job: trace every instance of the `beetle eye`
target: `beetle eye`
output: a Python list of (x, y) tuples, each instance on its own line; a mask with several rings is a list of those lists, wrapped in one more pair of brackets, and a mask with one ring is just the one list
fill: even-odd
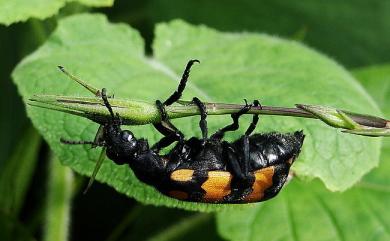
[(126, 141), (130, 142), (133, 138), (133, 136), (131, 132), (127, 131), (122, 131), (122, 138), (125, 142)]

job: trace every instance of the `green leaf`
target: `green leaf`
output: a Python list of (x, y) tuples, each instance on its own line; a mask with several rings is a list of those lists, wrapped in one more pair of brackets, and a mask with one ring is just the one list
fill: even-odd
[[(364, 0), (325, 1), (317, 0), (286, 1), (282, 0), (242, 0), (239, 4), (234, 0), (217, 1), (177, 0), (166, 1), (162, 0), (156, 0), (146, 4), (147, 16), (157, 22), (178, 18), (194, 23), (202, 23), (226, 31), (252, 31), (265, 32), (274, 35), (302, 39), (306, 43), (334, 57), (348, 66), (361, 66), (389, 61), (390, 44), (388, 44), (390, 39), (390, 5), (387, 1), (379, 0), (368, 1)], [(128, 9), (123, 10), (123, 6), (118, 11), (127, 12), (133, 10), (133, 5), (129, 5)], [(137, 14), (144, 9), (137, 9)], [(123, 13), (122, 16), (129, 16)]]
[(353, 70), (353, 73), (360, 82), (367, 90), (376, 101), (383, 112), (385, 118), (390, 119), (390, 109), (388, 105), (390, 102), (390, 65), (378, 65), (380, 66), (375, 66), (362, 68)]
[[(137, 32), (122, 24), (110, 24), (103, 16), (83, 14), (61, 20), (58, 28), (43, 46), (20, 63), (13, 73), (13, 77), (25, 101), (34, 94), (90, 95), (87, 91), (68, 79), (56, 69), (56, 65), (63, 65), (70, 71), (94, 86), (105, 87), (117, 97), (152, 101), (165, 98), (177, 88), (177, 82), (187, 61), (192, 58), (199, 58), (203, 63), (194, 67), (183, 99), (191, 99), (194, 95), (206, 101), (241, 103), (243, 98), (262, 100), (264, 105), (291, 106), (295, 103), (324, 104), (360, 113), (379, 114), (378, 108), (361, 86), (341, 67), (327, 58), (297, 43), (265, 35), (251, 34), (231, 34), (221, 33), (203, 26), (194, 27), (179, 20), (157, 26), (153, 58), (145, 56), (143, 41)], [(257, 131), (291, 131), (303, 129), (307, 136), (301, 156), (294, 166), (294, 171), (301, 177), (319, 177), (330, 190), (344, 190), (352, 185), (378, 163), (380, 140), (344, 134), (317, 121), (268, 116), (262, 118)], [(99, 125), (77, 117), (28, 106), (28, 115), (47, 141), (58, 158), (78, 172), (87, 175), (91, 174), (99, 152), (86, 146), (66, 146), (59, 143), (59, 137), (77, 140), (92, 140)], [(118, 166), (110, 161), (105, 161), (96, 179), (111, 185), (119, 191), (142, 202), (196, 210), (213, 210), (224, 209), (229, 205), (211, 205), (182, 202), (165, 197), (150, 187), (139, 182), (127, 166)], [(199, 117), (192, 117), (173, 121), (187, 136), (200, 135), (198, 125)], [(150, 126), (130, 127), (137, 136), (147, 137), (151, 144), (162, 137)], [(208, 119), (210, 133), (231, 122), (230, 116), (213, 116)], [(242, 130), (228, 136), (229, 140), (237, 138), (252, 118), (248, 116), (241, 122)]]
[[(30, 18), (34, 18), (43, 19), (47, 18), (56, 14), (61, 7), (71, 0), (10, 0), (0, 0), (0, 24), (9, 25), (16, 22), (25, 21)], [(111, 6), (114, 0), (76, 0), (84, 5), (96, 7)]]
[(272, 201), (246, 208), (246, 210), (225, 212), (217, 214), (217, 224), (220, 235), (229, 240), (250, 241), (297, 240), (303, 241), (308, 240), (312, 241), (333, 240), (353, 241), (358, 240), (390, 240), (390, 212), (388, 205), (390, 198), (389, 178), (388, 174), (390, 170), (390, 148), (383, 152), (381, 165), (351, 189), (343, 193), (330, 193), (319, 182), (306, 183), (296, 180), (287, 185), (281, 194)]

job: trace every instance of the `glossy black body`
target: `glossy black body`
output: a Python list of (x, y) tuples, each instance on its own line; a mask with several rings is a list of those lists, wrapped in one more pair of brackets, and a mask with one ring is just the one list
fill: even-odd
[[(202, 139), (193, 137), (188, 140), (184, 141), (184, 145), (179, 143), (166, 155), (160, 155), (155, 151), (149, 148), (147, 140), (143, 139), (137, 140), (129, 130), (121, 130), (120, 125), (113, 123), (109, 123), (104, 126), (104, 134), (103, 139), (107, 148), (107, 156), (117, 164), (122, 165), (127, 163), (139, 180), (154, 187), (164, 194), (168, 195), (171, 190), (178, 190), (188, 194), (187, 201), (202, 202), (205, 194), (207, 190), (203, 190), (201, 186), (207, 179), (209, 171), (225, 171), (230, 173), (234, 173), (233, 167), (229, 165), (229, 158), (237, 158), (241, 164), (244, 158), (243, 137), (231, 143), (221, 140), (208, 138), (204, 144)], [(299, 131), (291, 134), (272, 133), (260, 134), (256, 134), (249, 136), (249, 151), (250, 155), (249, 168), (249, 173), (266, 167), (275, 166), (275, 171), (273, 185), (266, 191), (266, 195), (262, 200), (266, 200), (275, 196), (280, 190), (285, 182), (289, 172), (290, 166), (289, 160), (293, 160), (298, 156), (303, 142), (304, 137), (303, 132)], [(182, 169), (190, 169), (195, 171), (193, 178), (190, 182), (182, 183), (171, 180), (170, 176), (173, 171)], [(219, 203), (241, 203), (244, 197), (241, 190), (238, 186), (236, 194), (219, 201)], [(128, 135), (133, 136), (129, 141)], [(251, 187), (252, 183), (247, 184)]]

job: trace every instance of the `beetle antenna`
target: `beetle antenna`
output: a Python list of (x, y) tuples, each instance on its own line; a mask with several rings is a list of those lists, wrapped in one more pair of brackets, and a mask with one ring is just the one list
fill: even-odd
[(88, 145), (88, 144), (97, 146), (100, 144), (93, 141), (78, 141), (68, 140), (61, 137), (60, 140), (60, 141), (62, 144), (75, 145)]
[(90, 178), (87, 186), (83, 192), (83, 194), (86, 194), (88, 190), (89, 190), (92, 185), (99, 170), (104, 160), (105, 155), (106, 147), (103, 147), (98, 160), (96, 164), (92, 174)]

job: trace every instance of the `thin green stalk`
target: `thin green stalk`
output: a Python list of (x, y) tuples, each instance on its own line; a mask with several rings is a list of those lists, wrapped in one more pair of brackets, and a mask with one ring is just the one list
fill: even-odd
[[(335, 128), (342, 128), (346, 132), (352, 134), (370, 136), (390, 136), (390, 121), (379, 117), (355, 113), (335, 108), (317, 105), (295, 104), (296, 108), (276, 107), (270, 106), (252, 107), (246, 114), (276, 115), (317, 119), (322, 121), (328, 125)], [(63, 67), (59, 66), (60, 70), (64, 73), (71, 79), (82, 86), (96, 96), (94, 97), (78, 97), (47, 95), (37, 95), (30, 98), (28, 104), (34, 106), (60, 111), (67, 113), (84, 117), (101, 124), (106, 123), (110, 116), (101, 98), (101, 94), (98, 88), (92, 86), (66, 71)], [(161, 117), (159, 112), (154, 103), (110, 98), (110, 104), (114, 112), (120, 116), (123, 124), (134, 125), (157, 123), (161, 121)], [(169, 119), (186, 117), (200, 114), (198, 107), (191, 102), (179, 100), (175, 105), (165, 107)], [(205, 103), (208, 115), (223, 115), (236, 113), (245, 106), (242, 105), (219, 103)]]
[(120, 237), (126, 229), (142, 212), (145, 208), (145, 206), (137, 204), (132, 210), (131, 210), (115, 228), (111, 233), (109, 237), (105, 240), (108, 241), (114, 241), (119, 240)]
[[(346, 132), (354, 134), (370, 136), (390, 136), (390, 121), (379, 117), (355, 113), (325, 106), (297, 104), (296, 108), (278, 107), (271, 106), (253, 107), (246, 114), (274, 115), (317, 119), (332, 127), (345, 129)], [(47, 95), (36, 95), (29, 99), (29, 105), (63, 112), (84, 117), (98, 123), (103, 124), (110, 118), (109, 114), (100, 97), (80, 97)], [(115, 99), (111, 98), (110, 103), (114, 112), (119, 114), (122, 120), (124, 125), (140, 125), (161, 122), (161, 117), (154, 103), (123, 99)], [(200, 114), (198, 108), (190, 102), (186, 101), (178, 101), (178, 103), (165, 108), (170, 119), (181, 118)], [(224, 115), (238, 112), (244, 106), (237, 104), (213, 103), (205, 103), (208, 115)]]
[(47, 241), (64, 241), (68, 240), (69, 236), (70, 209), (71, 203), (73, 178), (73, 174), (71, 170), (67, 167), (61, 165), (58, 159), (52, 157), (50, 161), (50, 176), (48, 182), (47, 200), (46, 213), (46, 222), (44, 232), (44, 240)]
[(199, 213), (201, 214), (196, 214), (174, 224), (158, 234), (147, 240), (150, 241), (166, 241), (173, 240), (177, 239), (182, 236), (187, 232), (212, 218), (214, 216), (211, 214), (207, 214)]
[[(26, 193), (31, 182), (31, 179), (35, 169), (35, 165), (38, 159), (38, 154), (41, 143), (41, 138), (40, 136), (33, 127), (29, 127), (22, 133), (24, 133), (18, 144), (16, 145), (10, 158), (5, 161), (0, 169), (0, 204), (1, 210), (11, 216), (17, 216), (25, 200)], [(1, 195), (6, 193), (9, 195)]]

